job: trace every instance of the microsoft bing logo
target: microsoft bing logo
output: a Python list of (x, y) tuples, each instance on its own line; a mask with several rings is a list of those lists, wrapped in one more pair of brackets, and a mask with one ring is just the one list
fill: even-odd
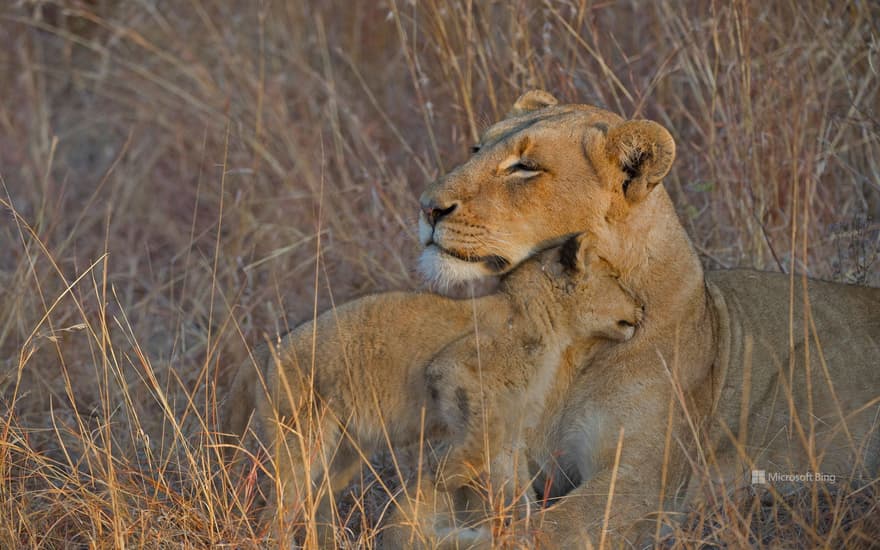
[(836, 484), (836, 474), (817, 472), (791, 473), (769, 472), (769, 473), (764, 470), (751, 470), (751, 483), (754, 485), (765, 485), (769, 483), (815, 483)]

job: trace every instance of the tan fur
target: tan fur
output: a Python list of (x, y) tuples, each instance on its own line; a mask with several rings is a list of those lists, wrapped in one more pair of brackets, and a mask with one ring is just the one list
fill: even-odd
[[(547, 497), (562, 498), (543, 512), (538, 522), (543, 543), (552, 548), (583, 547), (586, 540), (635, 541), (652, 534), (664, 518), (650, 515), (657, 510), (675, 510), (709, 490), (730, 489), (743, 484), (751, 468), (783, 473), (821, 472), (864, 481), (877, 477), (880, 458), (880, 291), (770, 273), (734, 271), (705, 274), (661, 181), (672, 165), (676, 147), (670, 133), (652, 121), (626, 121), (609, 112), (583, 105), (558, 105), (541, 95), (542, 101), (521, 100), (509, 117), (487, 129), (474, 156), (429, 187), (421, 198), (420, 237), (425, 247), (420, 268), (427, 277), (443, 285), (499, 274), (565, 236), (587, 230), (595, 234), (597, 252), (619, 270), (623, 280), (647, 306), (643, 327), (631, 341), (606, 349), (557, 384), (540, 423), (527, 442), (531, 462), (538, 464), (536, 488)], [(620, 436), (622, 443), (608, 522), (604, 518)]]
[[(273, 456), (281, 489), (278, 501), (287, 520), (300, 514), (303, 502), (317, 491), (328, 470), (331, 494), (320, 499), (318, 523), (331, 521), (330, 496), (346, 486), (365, 458), (390, 442), (394, 448), (415, 443), (426, 437), (448, 441), (450, 446), (439, 487), (452, 492), (491, 469), (490, 484), (505, 488), (508, 500), (512, 499), (522, 430), (534, 427), (564, 351), (583, 362), (605, 342), (629, 340), (642, 313), (639, 304), (619, 283), (616, 275), (603, 260), (589, 251), (588, 237), (576, 237), (561, 248), (545, 252), (505, 279), (497, 294), (474, 300), (455, 301), (434, 294), (397, 292), (368, 296), (327, 312), (294, 330), (274, 350), (264, 347), (257, 352), (259, 370), (267, 386), (256, 383), (252, 364), (243, 365), (231, 393), (243, 396), (229, 405), (246, 412), (248, 402), (256, 403), (255, 430), (263, 440), (273, 442)], [(233, 428), (241, 433), (244, 416), (238, 417)], [(324, 530), (324, 544), (328, 544), (333, 530)], [(519, 486), (529, 486), (524, 473)]]

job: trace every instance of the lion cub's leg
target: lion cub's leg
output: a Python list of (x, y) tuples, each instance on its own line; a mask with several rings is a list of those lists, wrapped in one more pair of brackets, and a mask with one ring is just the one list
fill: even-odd
[[(515, 519), (529, 516), (529, 507), (536, 499), (531, 477), (528, 471), (528, 466), (523, 443), (520, 435), (515, 442), (507, 437), (503, 444), (503, 448), (494, 453), (489, 470), (489, 487), (494, 495), (502, 497), (500, 503), (504, 508), (505, 515), (512, 515)], [(508, 433), (512, 430), (507, 427)]]
[(439, 358), (427, 366), (426, 373), (432, 412), (450, 437), (452, 446), (443, 465), (438, 472), (438, 486), (447, 491), (452, 492), (486, 474), (492, 457), (502, 448), (506, 432), (504, 422), (493, 396), (494, 388), (488, 387), (485, 392), (476, 358), (475, 343), (468, 337), (452, 345), (443, 358)]
[(378, 548), (385, 550), (411, 549), (428, 550), (490, 550), (493, 546), (492, 533), (485, 520), (486, 516), (482, 507), (478, 519), (474, 521), (462, 517), (462, 509), (475, 511), (467, 516), (477, 515), (473, 502), (465, 502), (471, 497), (482, 500), (481, 496), (469, 487), (464, 487), (454, 492), (439, 490), (435, 484), (428, 482), (423, 484), (418, 493), (402, 494), (397, 497), (397, 505), (390, 518), (388, 527), (383, 530)]
[(324, 479), (314, 478), (313, 485), (323, 489), (315, 511), (315, 520), (320, 548), (336, 548), (340, 546), (336, 542), (336, 527), (339, 518), (336, 509), (336, 498), (351, 482), (360, 471), (362, 464), (361, 456), (371, 456), (374, 452), (374, 448), (367, 446), (360, 447), (351, 440), (343, 433), (334, 447), (325, 447), (326, 452), (332, 456), (325, 456), (325, 463), (330, 467), (322, 470), (328, 472)]
[(335, 548), (335, 511), (333, 497), (347, 485), (360, 469), (360, 454), (335, 420), (326, 417), (316, 421), (319, 428), (310, 434), (307, 427), (304, 432), (297, 431), (283, 422), (276, 422), (276, 436), (273, 450), (276, 472), (275, 494), (263, 514), (263, 519), (276, 522), (281, 540), (297, 525), (315, 525), (319, 547)]
[(296, 523), (303, 523), (303, 517), (309, 515), (310, 503), (315, 503), (314, 511), (318, 516), (323, 506), (319, 483), (314, 483), (323, 477), (325, 459), (324, 447), (331, 447), (338, 444), (338, 429), (331, 423), (324, 420), (318, 421), (318, 429), (313, 434), (307, 423), (271, 419), (266, 422), (275, 426), (274, 435), (270, 449), (275, 471), (275, 477), (262, 519), (267, 522), (274, 522), (280, 539), (292, 529)]
[(459, 408), (458, 412), (447, 419), (455, 424), (450, 430), (453, 434), (453, 444), (442, 470), (442, 485), (450, 491), (455, 490), (470, 482), (481, 478), (490, 485), (487, 489), (494, 491), (498, 486), (490, 486), (493, 481), (500, 482), (509, 471), (496, 471), (489, 466), (495, 462), (492, 458), (501, 450), (504, 430), (500, 413), (492, 407), (474, 406), (468, 404), (474, 402), (479, 403), (482, 397), (479, 391), (473, 392), (463, 391), (460, 387), (455, 390), (454, 404), (457, 408), (467, 403), (467, 408)]

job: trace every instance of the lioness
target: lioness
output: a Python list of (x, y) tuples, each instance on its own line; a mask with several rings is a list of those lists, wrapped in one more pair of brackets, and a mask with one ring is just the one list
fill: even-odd
[[(739, 270), (705, 273), (661, 182), (676, 156), (674, 139), (665, 128), (648, 120), (629, 120), (587, 105), (561, 105), (547, 92), (533, 91), (522, 95), (507, 117), (484, 132), (471, 158), (431, 185), (422, 195), (419, 231), (424, 248), (420, 268), (427, 277), (443, 285), (505, 273), (530, 256), (576, 232), (594, 232), (598, 254), (619, 270), (623, 281), (646, 305), (648, 314), (633, 340), (601, 351), (580, 368), (568, 387), (560, 384), (527, 444), (539, 494), (559, 501), (542, 511), (542, 541), (554, 548), (584, 547), (585, 542), (643, 540), (666, 520), (659, 510), (674, 510), (706, 490), (741, 486), (746, 470), (763, 469), (784, 474), (818, 472), (836, 475), (838, 481), (875, 479), (880, 465), (880, 290), (815, 281), (800, 276)], [(607, 522), (603, 515), (614, 486)]]
[[(631, 339), (643, 309), (619, 282), (617, 274), (601, 258), (591, 253), (586, 235), (569, 239), (561, 248), (546, 251), (504, 279), (498, 293), (474, 300), (452, 300), (435, 294), (396, 292), (368, 296), (319, 315), (316, 320), (299, 326), (274, 349), (265, 346), (257, 352), (257, 366), (262, 369), (266, 387), (254, 381), (252, 364), (243, 365), (232, 392), (243, 394), (234, 404), (241, 415), (248, 414), (247, 402), (256, 403), (256, 431), (274, 443), (274, 459), (281, 490), (278, 500), (286, 519), (296, 515), (328, 471), (331, 494), (345, 487), (366, 458), (384, 444), (409, 445), (426, 436), (451, 442), (439, 487), (452, 492), (487, 470), (486, 457), (492, 459), (490, 485), (510, 488), (507, 498), (512, 498), (515, 457), (522, 430), (534, 426), (564, 352), (584, 363), (606, 343)], [(332, 521), (330, 494), (321, 498), (317, 514), (319, 525)], [(234, 429), (240, 434), (246, 418), (239, 416)], [(321, 535), (325, 545), (333, 531), (325, 528)]]

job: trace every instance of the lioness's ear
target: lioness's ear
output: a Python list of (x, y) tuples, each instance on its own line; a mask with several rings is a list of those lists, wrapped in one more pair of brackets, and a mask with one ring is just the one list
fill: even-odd
[(631, 120), (610, 129), (607, 135), (605, 149), (607, 157), (625, 173), (622, 190), (629, 202), (637, 202), (643, 199), (670, 170), (675, 156), (675, 142), (669, 132), (662, 126), (652, 121), (644, 120)]
[(536, 89), (528, 91), (521, 95), (514, 104), (512, 108), (507, 115), (509, 117), (520, 116), (529, 112), (558, 104), (558, 100), (551, 94), (543, 90)]

